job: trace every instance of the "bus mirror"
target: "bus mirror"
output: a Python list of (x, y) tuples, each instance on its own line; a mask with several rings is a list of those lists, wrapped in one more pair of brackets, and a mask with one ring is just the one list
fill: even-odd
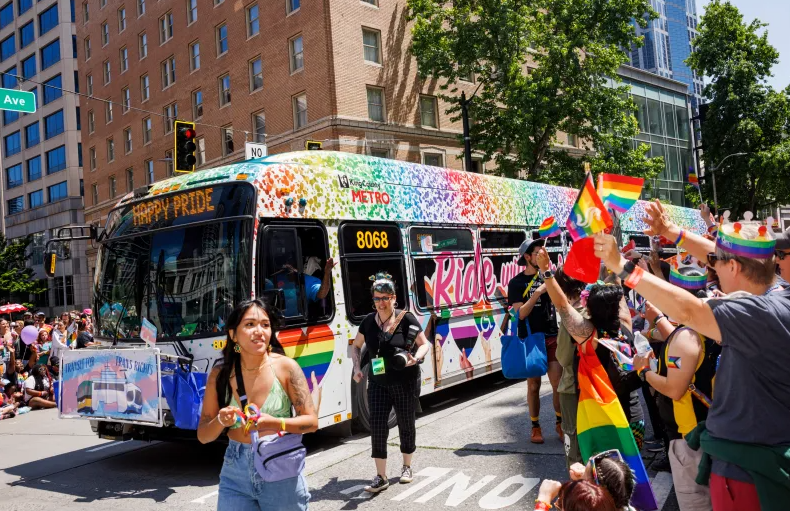
[(55, 276), (56, 262), (57, 258), (57, 254), (56, 250), (51, 249), (45, 253), (44, 266), (45, 274), (51, 278)]
[(281, 289), (264, 290), (261, 298), (266, 302), (280, 311), (282, 311), (285, 305), (285, 298), (284, 291)]

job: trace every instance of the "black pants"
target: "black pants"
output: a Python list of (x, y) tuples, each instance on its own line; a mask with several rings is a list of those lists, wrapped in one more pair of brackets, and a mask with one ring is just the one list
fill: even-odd
[(416, 425), (415, 408), (417, 400), (416, 390), (417, 382), (412, 382), (389, 386), (384, 386), (371, 381), (368, 384), (368, 397), (370, 416), (372, 447), (372, 458), (387, 459), (387, 440), (389, 433), (388, 420), (390, 412), (394, 406), (397, 419), (402, 453), (410, 454), (416, 451)]

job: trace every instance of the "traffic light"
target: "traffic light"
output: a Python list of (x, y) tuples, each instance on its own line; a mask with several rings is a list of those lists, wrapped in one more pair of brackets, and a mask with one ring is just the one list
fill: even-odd
[(309, 140), (305, 142), (305, 148), (308, 150), (321, 150), (322, 148), (322, 142), (318, 141), (315, 141)]
[(193, 172), (196, 161), (195, 153), (196, 149), (195, 136), (196, 138), (195, 123), (182, 121), (175, 121), (175, 157), (174, 168), (176, 172)]
[(45, 262), (44, 266), (45, 274), (49, 277), (54, 277), (55, 273), (56, 266), (57, 254), (55, 250), (51, 250), (46, 252), (45, 257)]

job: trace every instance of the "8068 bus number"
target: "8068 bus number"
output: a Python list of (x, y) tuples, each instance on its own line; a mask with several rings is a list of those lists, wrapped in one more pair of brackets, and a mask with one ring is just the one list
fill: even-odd
[(385, 249), (389, 248), (388, 234), (384, 231), (357, 231), (356, 236), (356, 244), (359, 249)]

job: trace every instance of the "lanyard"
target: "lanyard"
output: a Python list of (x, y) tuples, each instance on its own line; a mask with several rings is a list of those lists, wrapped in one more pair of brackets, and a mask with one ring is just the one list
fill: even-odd
[(536, 272), (534, 276), (527, 286), (522, 296), (522, 298), (526, 298), (529, 291), (536, 280), (540, 272)]

